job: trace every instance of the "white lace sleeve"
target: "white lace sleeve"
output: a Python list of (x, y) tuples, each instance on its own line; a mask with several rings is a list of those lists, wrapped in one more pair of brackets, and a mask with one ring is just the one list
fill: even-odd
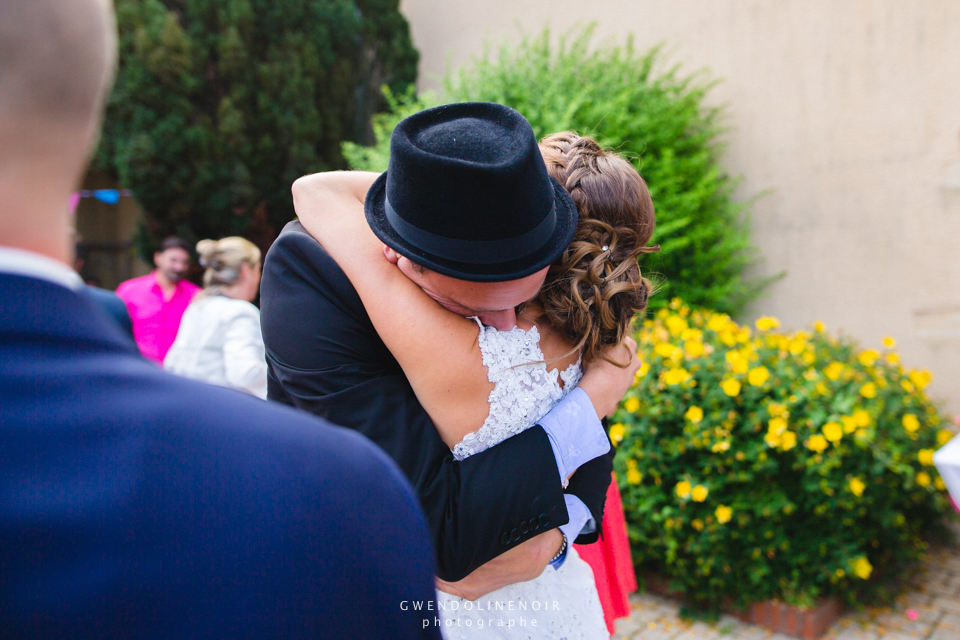
[(453, 450), (455, 458), (460, 460), (480, 452), (532, 426), (578, 383), (581, 375), (579, 361), (559, 374), (565, 386), (559, 386), (557, 369), (548, 372), (539, 344), (540, 334), (535, 326), (528, 331), (517, 328), (505, 332), (480, 325), (479, 344), (484, 364), (488, 371), (488, 378), (495, 386), (489, 397), (490, 412), (482, 427), (478, 431), (468, 434)]

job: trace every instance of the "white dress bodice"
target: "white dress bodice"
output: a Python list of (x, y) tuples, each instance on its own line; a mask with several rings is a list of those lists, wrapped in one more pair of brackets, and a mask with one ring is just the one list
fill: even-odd
[(484, 366), (488, 372), (488, 378), (495, 386), (489, 397), (490, 413), (479, 431), (467, 435), (452, 449), (456, 460), (463, 460), (533, 426), (567, 393), (577, 385), (582, 375), (580, 361), (570, 365), (560, 373), (556, 368), (549, 372), (539, 345), (540, 335), (536, 325), (528, 330), (517, 328), (507, 331), (500, 331), (492, 327), (480, 325), (479, 344)]
[[(473, 602), (437, 591), (438, 620), (444, 640), (598, 640), (608, 636), (592, 570), (571, 545), (566, 559), (559, 569), (548, 566), (539, 577), (531, 581), (509, 585)], [(548, 371), (539, 343), (540, 335), (537, 328), (502, 331), (480, 325), (479, 344), (488, 378), (495, 386), (489, 397), (490, 412), (481, 429), (466, 436), (452, 451), (458, 460), (463, 460), (531, 427), (578, 383), (582, 374), (579, 360), (562, 371)], [(502, 473), (516, 473), (518, 470), (504, 469)]]

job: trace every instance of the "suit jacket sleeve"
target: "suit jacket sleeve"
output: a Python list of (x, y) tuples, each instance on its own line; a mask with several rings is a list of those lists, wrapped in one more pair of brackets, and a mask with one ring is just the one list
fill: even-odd
[(385, 450), (396, 461), (417, 492), (430, 527), (437, 556), (438, 576), (449, 581), (459, 580), (484, 563), (525, 540), (568, 521), (558, 469), (546, 434), (539, 425), (458, 463), (418, 402), (400, 367), (376, 333), (359, 298), (341, 269), (297, 221), (286, 227), (266, 256), (261, 290), (261, 321), (268, 363), (268, 398), (303, 409), (337, 424), (357, 430)]

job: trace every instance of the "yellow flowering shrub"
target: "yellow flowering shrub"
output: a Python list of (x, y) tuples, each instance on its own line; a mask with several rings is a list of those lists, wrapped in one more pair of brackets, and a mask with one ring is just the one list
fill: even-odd
[(738, 325), (725, 315), (691, 308), (676, 300), (640, 326), (637, 337), (643, 368), (617, 413), (610, 435), (620, 443), (615, 462), (638, 571), (658, 573), (701, 605), (716, 606), (730, 599), (741, 604), (773, 598), (804, 606), (823, 596), (835, 595), (851, 601), (868, 592), (877, 567), (887, 574), (924, 553), (923, 534), (936, 529), (949, 511), (943, 484), (932, 464), (933, 452), (951, 437), (953, 429), (923, 392), (930, 381), (929, 372), (904, 370), (892, 349), (897, 343), (888, 336), (880, 349), (862, 350), (852, 341), (833, 336), (818, 322), (813, 330), (780, 334), (778, 319), (764, 316), (752, 327)]

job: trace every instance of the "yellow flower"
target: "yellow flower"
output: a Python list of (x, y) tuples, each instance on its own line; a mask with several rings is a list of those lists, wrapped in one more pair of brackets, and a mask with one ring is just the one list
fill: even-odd
[(931, 483), (931, 478), (928, 473), (922, 471), (916, 474), (916, 482), (919, 486), (924, 487), (928, 487)]
[(855, 496), (860, 497), (866, 487), (865, 483), (857, 477), (853, 477), (849, 482), (849, 489)]
[(667, 318), (665, 322), (668, 329), (672, 335), (677, 335), (683, 332), (689, 326), (685, 319), (676, 315), (672, 315)]
[(864, 410), (860, 409), (855, 411), (852, 416), (854, 421), (858, 427), (866, 427), (870, 425), (871, 418), (868, 412)]
[(680, 349), (674, 345), (668, 342), (665, 342), (655, 345), (654, 352), (664, 358), (673, 358)]
[(768, 414), (772, 417), (789, 417), (789, 412), (786, 405), (781, 403), (773, 402), (769, 402), (766, 407)]
[(751, 330), (747, 327), (742, 327), (736, 336), (736, 340), (742, 343), (746, 343), (750, 340), (751, 334)]
[(853, 416), (841, 416), (841, 422), (843, 426), (843, 431), (848, 434), (853, 432), (857, 430), (858, 426), (857, 422)]
[(639, 484), (642, 480), (642, 475), (637, 469), (631, 468), (627, 470), (626, 477), (627, 482), (634, 485)]
[(702, 531), (704, 527), (704, 524), (702, 520), (698, 519), (695, 519), (691, 521), (691, 526), (698, 531)]
[(767, 316), (766, 317), (762, 317), (756, 320), (755, 325), (759, 331), (766, 331), (780, 327), (780, 322), (775, 317)]
[(873, 568), (871, 564), (865, 556), (861, 556), (855, 560), (851, 560), (849, 563), (853, 573), (861, 579), (865, 580), (870, 577)]
[(876, 386), (873, 382), (868, 382), (860, 388), (859, 392), (862, 396), (866, 398), (871, 399), (876, 397)]
[(843, 578), (846, 574), (846, 573), (842, 568), (838, 568), (835, 572), (836, 577), (839, 578)]
[(668, 385), (672, 385), (679, 384), (689, 379), (691, 375), (688, 371), (683, 368), (671, 368), (663, 374), (663, 381)]
[(728, 522), (732, 519), (732, 508), (722, 505), (718, 505), (715, 511), (715, 515), (719, 524), (724, 524)]
[(705, 501), (707, 497), (709, 492), (707, 488), (702, 485), (697, 484), (692, 490), (692, 500), (696, 502), (701, 502)]
[(729, 316), (722, 314), (718, 314), (711, 317), (707, 324), (708, 329), (718, 333), (724, 331), (731, 322)]
[(897, 344), (895, 339), (890, 336), (885, 336), (882, 341), (885, 348), (890, 349), (894, 348)]
[(781, 435), (776, 432), (772, 431), (768, 431), (764, 438), (768, 446), (772, 448), (778, 448), (782, 443), (782, 439)]
[(640, 407), (640, 402), (636, 397), (631, 397), (624, 401), (623, 408), (629, 413), (634, 413), (638, 411)]
[(912, 393), (916, 390), (913, 384), (907, 380), (901, 380), (901, 385), (904, 390), (908, 393)]
[(677, 496), (682, 499), (686, 499), (690, 497), (691, 493), (691, 484), (687, 481), (681, 481), (676, 485), (675, 490)]
[(697, 406), (691, 406), (684, 415), (686, 419), (695, 424), (699, 423), (703, 418), (704, 414), (702, 409)]
[(843, 434), (843, 428), (839, 423), (831, 421), (822, 426), (822, 430), (826, 439), (831, 442), (835, 443), (841, 441)]
[(702, 341), (703, 332), (698, 329), (692, 328), (688, 328), (681, 333), (681, 339), (685, 341), (692, 340), (698, 341)]
[(621, 423), (616, 423), (609, 428), (609, 436), (614, 444), (618, 444), (622, 441), (625, 434), (625, 426)]
[(918, 459), (921, 464), (925, 466), (933, 466), (933, 461), (934, 449), (921, 449), (918, 453)]
[(844, 364), (837, 362), (831, 362), (824, 370), (824, 374), (831, 380), (837, 380), (843, 371), (844, 369)]
[(812, 365), (816, 360), (816, 355), (811, 351), (807, 351), (803, 353), (802, 358), (803, 362), (808, 365)]
[(735, 397), (739, 395), (742, 385), (737, 379), (727, 379), (721, 382), (721, 386), (725, 394), (731, 397)]
[(826, 328), (824, 324), (820, 321), (816, 321), (814, 324), (814, 327), (817, 332), (824, 332)]
[(735, 373), (740, 373), (738, 374), (746, 373), (748, 369), (748, 359), (743, 353), (737, 350), (732, 350), (725, 353), (725, 358), (731, 366), (731, 370)]
[(919, 420), (916, 415), (912, 414), (905, 414), (902, 418), (902, 424), (906, 431), (913, 433), (919, 430), (920, 426)]
[(711, 451), (715, 453), (720, 452), (724, 452), (730, 449), (730, 443), (727, 441), (720, 441), (711, 446)]
[(797, 433), (790, 431), (786, 431), (781, 435), (782, 441), (781, 447), (783, 451), (787, 451), (795, 447), (797, 442)]
[(886, 357), (888, 362), (892, 364), (896, 364), (900, 362), (900, 358), (898, 354), (894, 352), (889, 352)]
[(772, 418), (768, 423), (768, 432), (778, 434), (782, 434), (787, 428), (787, 423), (786, 419), (781, 416), (775, 417), (777, 418)]
[(725, 345), (729, 347), (736, 345), (737, 341), (737, 332), (730, 330), (723, 330), (719, 335), (721, 342)]
[(922, 390), (931, 382), (932, 376), (930, 372), (926, 370), (917, 371), (912, 369), (907, 376), (917, 389)]
[(859, 355), (859, 361), (862, 365), (867, 366), (872, 366), (876, 361), (879, 357), (879, 353), (874, 350), (866, 350)]
[(827, 395), (829, 390), (828, 389), (824, 383), (820, 382), (821, 383), (817, 383), (816, 388), (815, 386), (817, 392), (822, 395)]
[(941, 429), (937, 434), (937, 441), (939, 446), (944, 446), (953, 438), (953, 434), (949, 431), (945, 429)]
[(690, 340), (684, 343), (684, 348), (689, 356), (695, 358), (700, 357), (704, 352), (704, 347), (703, 343), (697, 340)]
[(808, 439), (806, 444), (807, 448), (818, 453), (822, 453), (829, 446), (827, 440), (821, 435), (815, 434)]
[(760, 366), (749, 371), (748, 378), (748, 382), (753, 386), (761, 386), (770, 378), (768, 369), (764, 366)]

